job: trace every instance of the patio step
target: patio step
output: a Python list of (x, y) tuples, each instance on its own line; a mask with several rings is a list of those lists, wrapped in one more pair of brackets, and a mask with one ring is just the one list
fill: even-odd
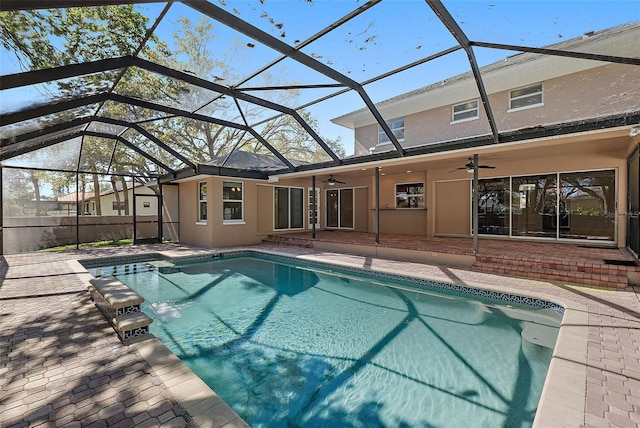
[(565, 282), (583, 285), (612, 288), (626, 288), (629, 284), (628, 277), (630, 273), (640, 272), (640, 268), (633, 266), (627, 266), (599, 263), (591, 263), (580, 261), (529, 258), (516, 256), (477, 255), (473, 266), (473, 270), (489, 273), (520, 277), (541, 279), (559, 282)]
[(268, 235), (262, 242), (269, 245), (283, 245), (300, 247), (305, 248), (312, 248), (312, 244), (311, 240), (305, 238), (297, 237), (293, 237), (285, 235)]

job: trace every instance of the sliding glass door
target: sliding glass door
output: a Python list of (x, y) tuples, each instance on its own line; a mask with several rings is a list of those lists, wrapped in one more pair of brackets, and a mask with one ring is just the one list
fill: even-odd
[(528, 176), (510, 177), (479, 180), (479, 233), (483, 234), (563, 239), (577, 239), (607, 241), (615, 241), (616, 220), (616, 187), (614, 170), (573, 172)]
[(513, 177), (512, 182), (511, 200), (512, 206), (512, 236), (542, 237), (556, 237), (555, 221), (557, 210), (556, 175), (546, 175), (523, 177)]
[(327, 219), (327, 228), (348, 228), (352, 229), (354, 226), (354, 189), (331, 189), (327, 191), (326, 219)]

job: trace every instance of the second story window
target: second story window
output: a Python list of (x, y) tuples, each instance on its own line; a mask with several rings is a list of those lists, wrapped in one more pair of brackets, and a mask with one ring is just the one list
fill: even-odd
[(509, 96), (509, 110), (516, 110), (539, 106), (543, 105), (543, 84), (540, 83), (535, 84), (510, 91)]
[(478, 100), (474, 100), (452, 106), (452, 123), (459, 122), (476, 119), (480, 116), (479, 115)]
[[(404, 140), (404, 118), (398, 118), (386, 122), (392, 132), (396, 138), (399, 142)], [(378, 126), (378, 144), (390, 143), (390, 140), (384, 131), (381, 126)]]

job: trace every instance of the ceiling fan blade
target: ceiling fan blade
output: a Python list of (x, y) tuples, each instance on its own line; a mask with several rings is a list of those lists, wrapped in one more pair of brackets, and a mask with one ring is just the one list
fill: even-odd
[(497, 168), (495, 166), (483, 165), (478, 165), (478, 168), (493, 169)]

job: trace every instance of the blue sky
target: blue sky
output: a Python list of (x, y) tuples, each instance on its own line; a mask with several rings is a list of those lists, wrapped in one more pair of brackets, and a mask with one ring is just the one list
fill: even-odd
[[(422, 0), (385, 0), (379, 4), (315, 42), (303, 48), (303, 52), (336, 69), (351, 79), (362, 81), (455, 45), (453, 38)], [(596, 31), (620, 24), (640, 20), (640, 0), (616, 1), (549, 1), (509, 0), (477, 1), (445, 0), (444, 4), (470, 39), (519, 45), (542, 46), (576, 37), (588, 31)], [(363, 5), (364, 1), (346, 0), (316, 0), (312, 2), (301, 0), (266, 0), (262, 3), (255, 1), (215, 0), (215, 4), (258, 27), (282, 41), (295, 46), (350, 11)], [(470, 68), (463, 53), (457, 52), (445, 58), (364, 87), (374, 101), (380, 101), (466, 71)], [(227, 54), (237, 75), (245, 75), (280, 55), (244, 36), (214, 24), (215, 35), (208, 48), (217, 55)], [(329, 119), (363, 107), (363, 103), (356, 95), (346, 95), (309, 108), (320, 122), (320, 135), (332, 138), (341, 137), (348, 153), (352, 151), (353, 136), (351, 131), (331, 124)], [(332, 80), (287, 59), (271, 69), (271, 83), (321, 84)], [(193, 21), (199, 20), (199, 14), (181, 3), (175, 3), (157, 31), (157, 35), (173, 46), (173, 34), (179, 32), (178, 17), (186, 16)], [(29, 105), (29, 92), (22, 90), (3, 93), (0, 102), (3, 112), (18, 99), (24, 104)], [(481, 66), (516, 53), (477, 48), (476, 54)], [(0, 53), (1, 75), (19, 71), (15, 61), (4, 49)], [(303, 90), (293, 106), (303, 104), (334, 90)], [(137, 7), (149, 15), (153, 21), (163, 5), (144, 4)], [(252, 92), (255, 96), (274, 97), (278, 92)], [(255, 79), (244, 85), (249, 87), (264, 84)], [(41, 98), (32, 92), (34, 99)]]

